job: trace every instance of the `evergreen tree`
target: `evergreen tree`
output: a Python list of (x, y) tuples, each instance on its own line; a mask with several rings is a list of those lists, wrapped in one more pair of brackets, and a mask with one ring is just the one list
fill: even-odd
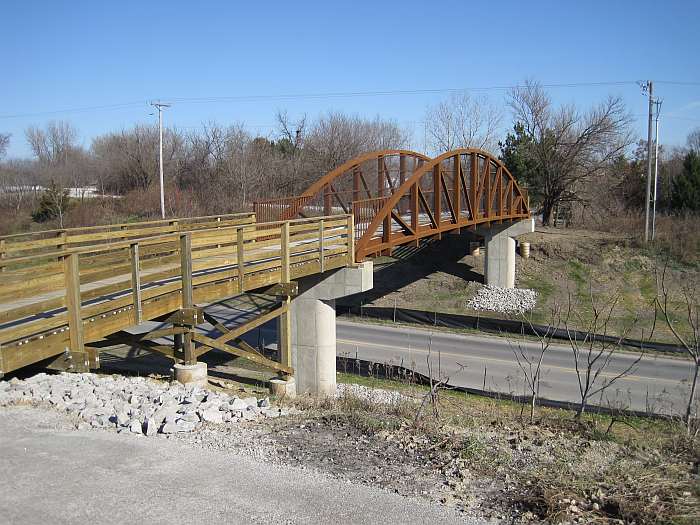
[(671, 200), (672, 208), (677, 211), (681, 211), (700, 212), (700, 154), (694, 150), (691, 149), (685, 157), (683, 165), (683, 171), (674, 179), (673, 183)]

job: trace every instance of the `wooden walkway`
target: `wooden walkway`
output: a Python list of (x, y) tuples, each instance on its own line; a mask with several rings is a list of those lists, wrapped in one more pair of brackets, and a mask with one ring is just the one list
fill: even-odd
[(169, 318), (174, 327), (150, 335), (153, 339), (166, 335), (184, 338), (180, 349), (154, 348), (177, 360), (191, 362), (208, 348), (219, 348), (291, 374), (289, 357), (281, 364), (260, 361), (254, 350), (246, 345), (235, 347), (230, 341), (238, 338), (240, 330), (213, 339), (197, 333), (193, 327), (204, 320), (196, 305), (214, 302), (243, 293), (277, 285), (270, 293), (284, 297), (282, 307), (263, 317), (267, 320), (286, 313), (293, 286), (284, 286), (297, 278), (353, 264), (354, 246), (352, 216), (336, 216), (258, 224), (253, 213), (231, 216), (209, 217), (178, 221), (162, 221), (3, 237), (0, 241), (0, 375), (53, 357), (59, 365), (75, 369), (94, 368), (99, 365), (99, 356), (89, 344), (148, 320)]

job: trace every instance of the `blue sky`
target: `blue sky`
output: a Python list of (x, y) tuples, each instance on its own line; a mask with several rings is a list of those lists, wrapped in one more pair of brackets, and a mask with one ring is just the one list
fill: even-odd
[[(664, 100), (661, 125), (663, 144), (682, 145), (689, 131), (700, 126), (700, 1), (598, 1), (514, 2), (303, 2), (168, 1), (134, 2), (3, 0), (0, 6), (0, 132), (11, 132), (10, 157), (29, 155), (23, 129), (55, 119), (69, 120), (79, 129), (81, 142), (88, 147), (94, 135), (153, 120), (147, 100), (207, 97), (236, 97), (510, 86), (529, 78), (548, 84), (652, 80), (696, 83), (689, 85), (658, 82), (655, 90)], [(391, 118), (414, 131), (415, 147), (422, 147), (422, 123), (426, 106), (447, 96), (446, 92), (414, 94), (303, 98), (234, 98), (209, 102), (177, 101), (166, 115), (166, 123), (189, 131), (212, 119), (223, 124), (243, 121), (253, 134), (271, 135), (277, 109), (286, 109), (292, 119), (304, 114), (313, 117), (330, 110)], [(638, 135), (645, 138), (646, 99), (634, 83), (618, 85), (550, 88), (556, 102), (573, 102), (584, 108), (611, 94), (622, 95), (635, 118)], [(503, 105), (504, 90), (473, 91)]]

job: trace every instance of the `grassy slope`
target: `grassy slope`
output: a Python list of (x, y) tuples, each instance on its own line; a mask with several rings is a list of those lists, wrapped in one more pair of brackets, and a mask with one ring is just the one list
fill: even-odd
[[(527, 260), (516, 257), (516, 286), (536, 289), (540, 295), (537, 307), (531, 314), (533, 322), (549, 322), (553, 309), (567, 309), (570, 299), (578, 315), (571, 323), (571, 327), (585, 329), (591, 320), (591, 292), (598, 308), (616, 299), (608, 329), (608, 333), (619, 334), (632, 326), (630, 337), (647, 338), (654, 327), (653, 340), (675, 343), (671, 332), (660, 322), (654, 323), (653, 299), (655, 294), (654, 272), (658, 258), (650, 251), (633, 248), (631, 239), (619, 235), (581, 230), (541, 229), (522, 238), (531, 242), (531, 257)], [(386, 265), (386, 270), (376, 273), (374, 294), (355, 301), (369, 305), (411, 308), (424, 310), (496, 317), (503, 317), (503, 314), (473, 311), (465, 306), (478, 287), (476, 283), (483, 274), (484, 257), (467, 255), (463, 238), (453, 237), (418, 254), (393, 264), (391, 260), (383, 259), (377, 262)], [(700, 280), (700, 265), (670, 261), (668, 279), (671, 284), (692, 285)]]

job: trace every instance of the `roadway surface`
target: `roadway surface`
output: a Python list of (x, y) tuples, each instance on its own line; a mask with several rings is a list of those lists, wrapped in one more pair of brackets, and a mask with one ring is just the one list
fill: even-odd
[(100, 430), (71, 430), (60, 414), (35, 408), (0, 408), (0, 467), (4, 487), (0, 493), (0, 523), (20, 525), (68, 524), (179, 523), (195, 524), (344, 523), (370, 524), (379, 523), (461, 523), (480, 525), (485, 523), (441, 506), (394, 494), (381, 489), (333, 479), (313, 471), (273, 464), (221, 450), (209, 450), (180, 440), (119, 434)]
[[(455, 334), (446, 332), (351, 322), (337, 318), (337, 352), (339, 356), (356, 357), (363, 360), (404, 366), (424, 374), (428, 372), (427, 361), (429, 347), (434, 376), (449, 377), (450, 385), (510, 394), (526, 394), (522, 372), (517, 363), (514, 353), (518, 340), (505, 337)], [(618, 379), (605, 391), (593, 397), (592, 404), (643, 411), (651, 411), (661, 413), (678, 412), (682, 409), (691, 369), (691, 362), (678, 358), (671, 358), (651, 353), (645, 355), (628, 376)], [(569, 345), (551, 345), (543, 358), (539, 395), (543, 398), (556, 401), (575, 402), (579, 400), (579, 385), (572, 352)], [(609, 381), (635, 361), (638, 354), (625, 351), (616, 353), (609, 365), (601, 374), (596, 384), (600, 385), (605, 381)], [(538, 341), (519, 342), (525, 351), (533, 355), (541, 349)], [(581, 357), (579, 362), (584, 363), (586, 357)]]

